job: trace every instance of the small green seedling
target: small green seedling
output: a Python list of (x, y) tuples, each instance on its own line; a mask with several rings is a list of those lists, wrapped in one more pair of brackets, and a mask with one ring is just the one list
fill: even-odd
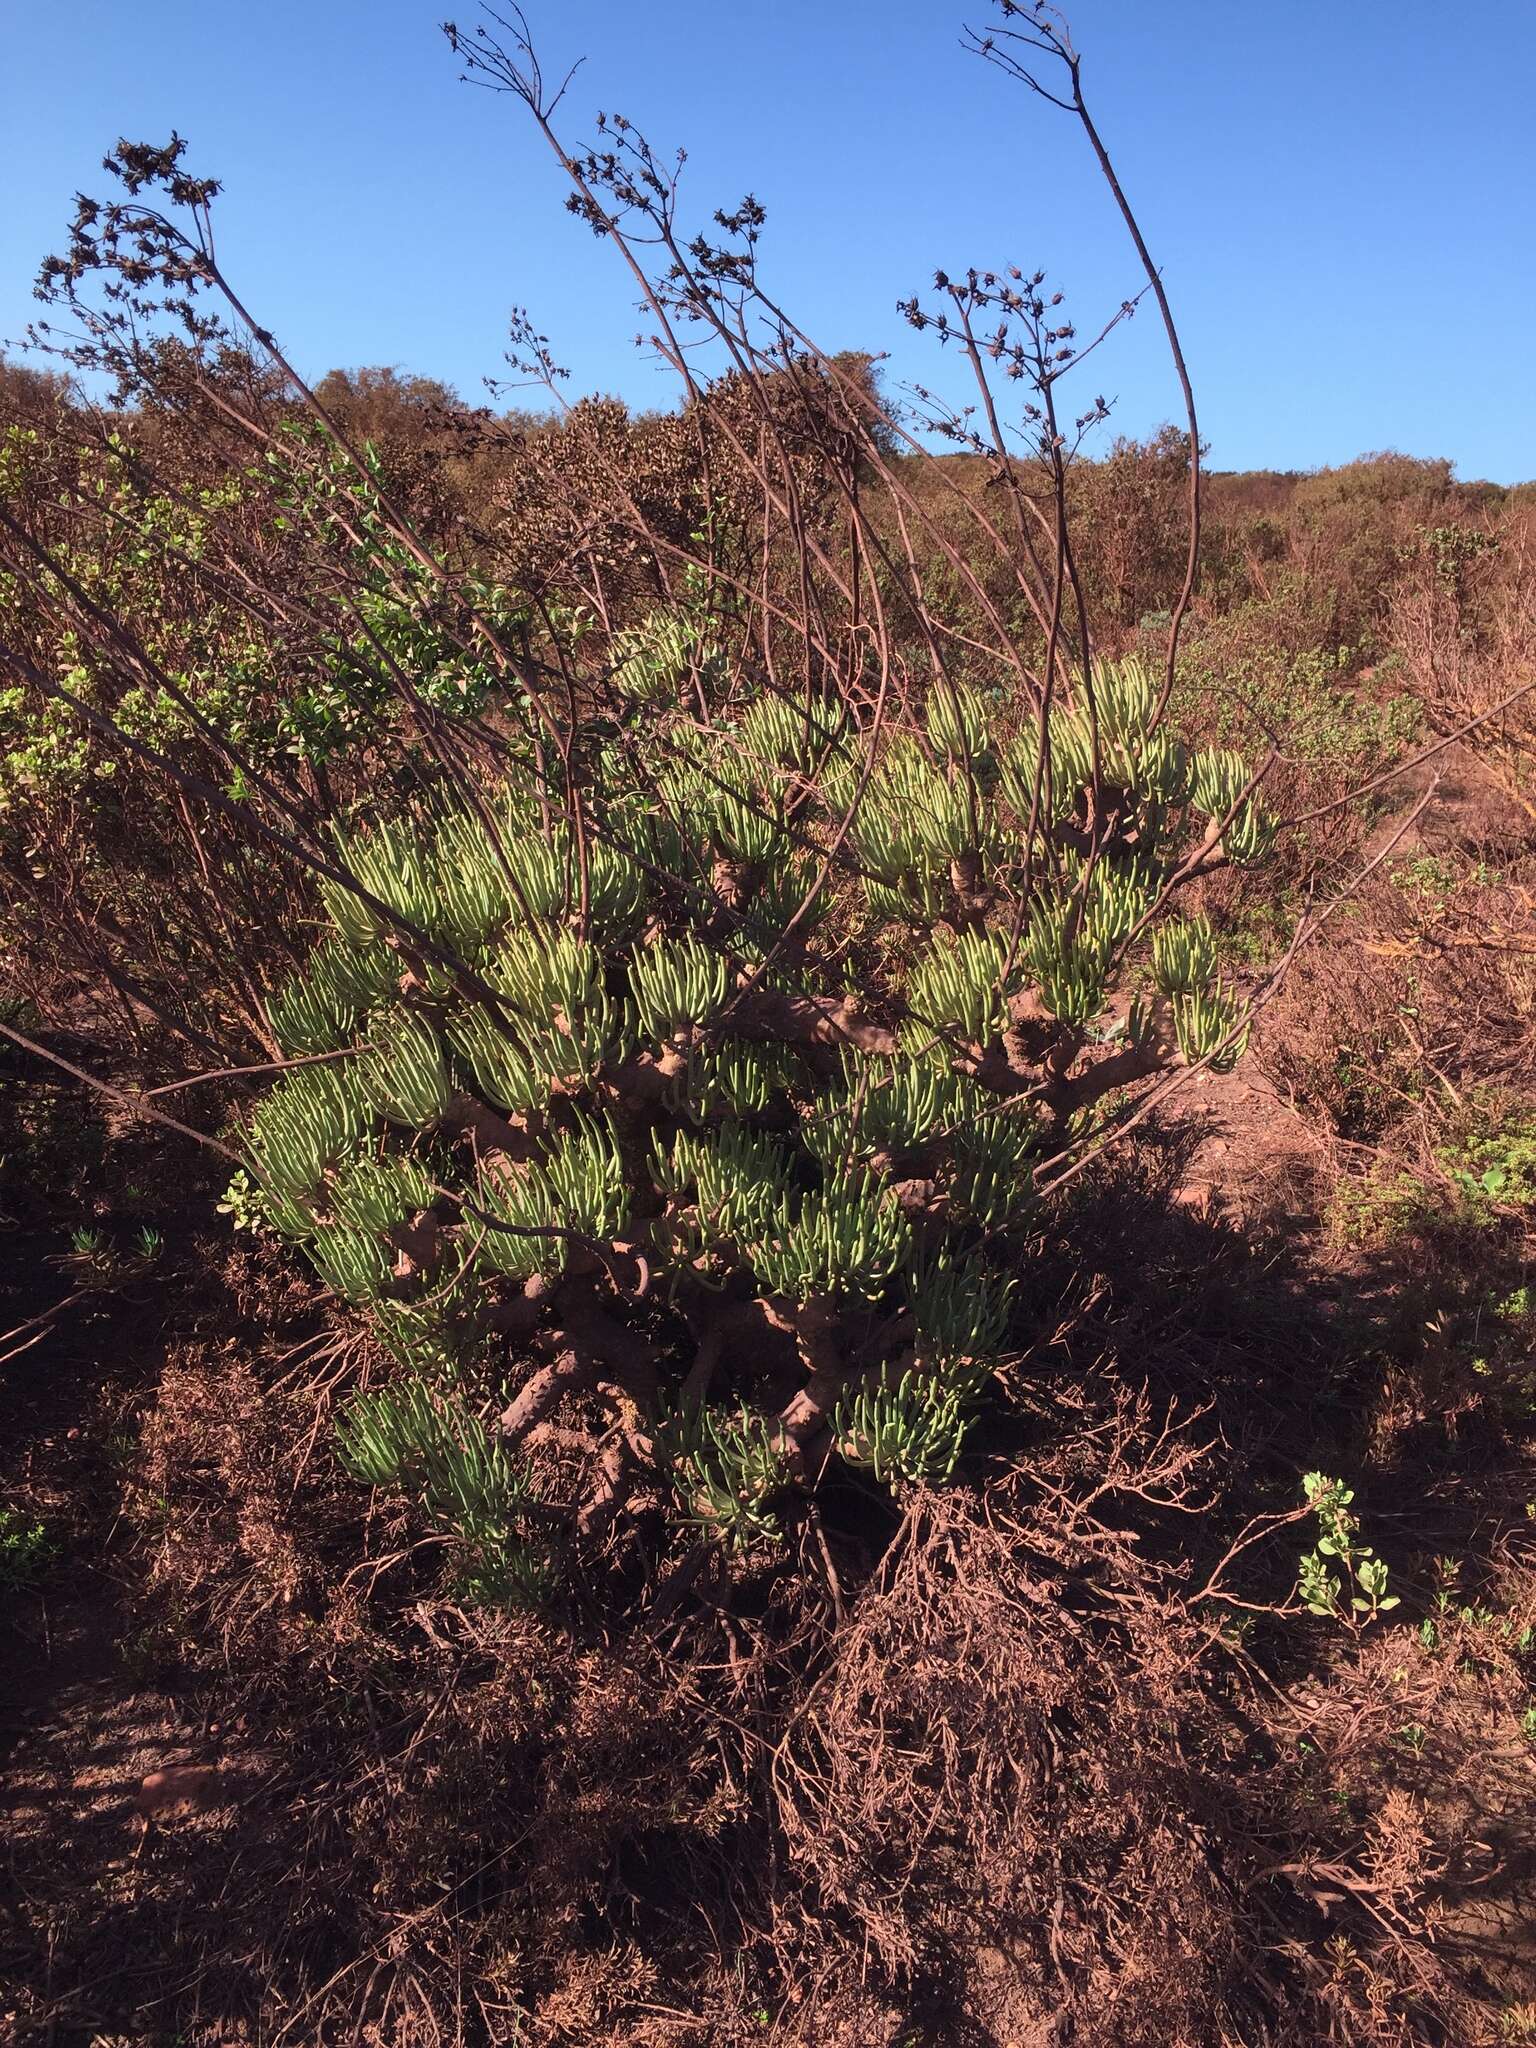
[(15, 1508), (0, 1506), (0, 1591), (17, 1591), (33, 1587), (43, 1575), (57, 1551), (57, 1544), (41, 1522)]
[(1341, 1482), (1316, 1471), (1304, 1475), (1303, 1486), (1307, 1502), (1317, 1516), (1320, 1530), (1316, 1546), (1300, 1559), (1298, 1587), (1304, 1606), (1315, 1615), (1342, 1616), (1341, 1603), (1348, 1591), (1349, 1611), (1365, 1622), (1399, 1605), (1398, 1597), (1387, 1593), (1388, 1567), (1368, 1546), (1358, 1543), (1359, 1520), (1348, 1511), (1355, 1495)]

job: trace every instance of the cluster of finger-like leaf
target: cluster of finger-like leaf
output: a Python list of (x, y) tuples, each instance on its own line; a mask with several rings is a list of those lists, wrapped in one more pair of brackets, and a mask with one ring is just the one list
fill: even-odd
[(436, 1501), (463, 1514), (481, 1515), (493, 1506), (506, 1510), (520, 1504), (527, 1495), (527, 1479), (505, 1444), (471, 1425), (462, 1401), (418, 1378), (354, 1398), (340, 1425), (337, 1436), (343, 1461), (360, 1478), (377, 1487), (420, 1488)]
[(913, 1367), (896, 1376), (886, 1372), (846, 1394), (835, 1409), (832, 1427), (840, 1455), (850, 1464), (867, 1467), (879, 1481), (939, 1485), (950, 1479), (961, 1452), (967, 1425), (965, 1391), (960, 1385), (939, 1374)]
[(1189, 996), (1205, 988), (1217, 969), (1216, 939), (1207, 918), (1197, 917), (1172, 919), (1154, 932), (1151, 948), (1151, 967), (1153, 983), (1167, 997)]
[[(852, 833), (853, 848), (865, 871), (865, 889), (871, 908), (881, 915), (917, 921), (938, 915), (951, 863), (979, 853), (991, 828), (990, 815), (976, 769), (977, 754), (964, 762), (923, 748), (914, 737), (900, 737), (893, 743), (863, 787)], [(855, 777), (845, 768), (840, 783), (852, 797)]]
[(725, 1536), (733, 1546), (741, 1549), (755, 1540), (779, 1536), (781, 1523), (774, 1503), (787, 1484), (788, 1470), (783, 1444), (770, 1419), (740, 1403), (734, 1410), (693, 1406), (668, 1417), (657, 1434), (658, 1452), (691, 1519)]
[(631, 1199), (615, 1134), (605, 1121), (579, 1114), (573, 1127), (550, 1141), (538, 1158), (520, 1167), (498, 1161), (481, 1166), (470, 1220), (484, 1234), (480, 1257), (491, 1269), (520, 1278), (563, 1271), (572, 1241), (613, 1239), (623, 1228)]
[[(597, 944), (618, 944), (640, 928), (650, 899), (644, 873), (620, 844), (560, 822), (545, 828), (526, 788), (474, 807), (451, 805), (440, 815), (401, 818), (338, 833), (337, 857), (350, 883), (327, 873), (318, 882), (322, 901), (341, 942), (312, 956), (307, 977), (318, 996), (356, 1012), (379, 1000), (402, 971), (399, 951), (420, 939), (474, 965), (512, 928), (533, 921), (578, 921)], [(435, 953), (417, 960), (419, 972), (439, 966)]]
[(727, 1124), (716, 1134), (678, 1133), (669, 1155), (658, 1157), (654, 1169), (657, 1182), (679, 1205), (691, 1203), (702, 1238), (707, 1242), (726, 1240), (747, 1248), (758, 1245), (780, 1217), (791, 1190), (791, 1160), (785, 1147), (773, 1137), (740, 1124)]
[(677, 1107), (699, 1120), (760, 1116), (789, 1090), (799, 1071), (793, 1056), (783, 1047), (726, 1037), (689, 1045), (685, 1072), (673, 1098)]
[(1274, 830), (1240, 756), (1217, 749), (1189, 750), (1158, 716), (1159, 691), (1146, 663), (1134, 656), (1120, 662), (1097, 662), (1090, 681), (1077, 677), (1070, 706), (1054, 706), (1045, 724), (1046, 745), (1042, 747), (1040, 721), (1027, 722), (998, 755), (997, 790), (1016, 821), (1034, 821), (1039, 829), (1057, 828), (1083, 814), (1094, 779), (1120, 810), (1142, 853), (1150, 857), (1176, 838), (1183, 818), (1203, 816), (1209, 826), (1220, 825), (1223, 848), (1234, 861), (1260, 860), (1273, 844)]
[(801, 1302), (825, 1295), (853, 1300), (876, 1300), (911, 1254), (911, 1229), (897, 1199), (877, 1178), (860, 1170), (828, 1181), (821, 1188), (785, 1199), (765, 1235), (752, 1247), (752, 1263), (760, 1280), (771, 1291)]
[(361, 1084), (380, 1114), (395, 1124), (415, 1130), (433, 1124), (449, 1107), (454, 1091), (441, 1040), (433, 1025), (417, 1012), (398, 1004), (376, 1015), (371, 1022), (369, 1048), (357, 1063)]
[(1007, 995), (1022, 986), (1023, 966), (1006, 930), (971, 929), (935, 937), (914, 966), (907, 993), (911, 1016), (920, 1025), (970, 1045), (984, 1046), (1001, 1032), (1007, 1021)]
[(1248, 1030), (1239, 998), (1219, 977), (1217, 944), (1210, 923), (1204, 916), (1172, 919), (1154, 933), (1151, 949), (1151, 976), (1156, 989), (1170, 1000), (1178, 1047), (1190, 1064), (1207, 1063), (1217, 1072), (1229, 1072), (1247, 1045)]
[(1057, 708), (1046, 721), (1046, 745), (1042, 748), (1038, 723), (1025, 724), (1000, 755), (998, 776), (999, 790), (1019, 823), (1057, 824), (1069, 818), (1092, 775), (1093, 735), (1087, 720)]
[(364, 1484), (419, 1495), (433, 1517), (449, 1525), (472, 1557), (477, 1591), (533, 1597), (548, 1581), (548, 1560), (522, 1537), (519, 1524), (532, 1496), (527, 1470), (503, 1439), (488, 1429), (458, 1393), (413, 1376), (391, 1387), (355, 1397), (337, 1427), (337, 1448), (343, 1465)]
[(819, 1096), (816, 1111), (804, 1124), (804, 1140), (827, 1172), (846, 1172), (854, 1162), (879, 1154), (904, 1155), (925, 1144), (961, 1107), (967, 1083), (947, 1065), (933, 1059), (881, 1055), (872, 1058), (845, 1051), (840, 1075)]
[(1191, 799), (1196, 809), (1204, 813), (1214, 827), (1220, 825), (1223, 844), (1233, 859), (1243, 864), (1261, 859), (1273, 844), (1275, 828), (1258, 798), (1251, 791), (1251, 774), (1242, 756), (1229, 750), (1204, 749), (1195, 756), (1190, 777)]
[[(620, 1005), (610, 996), (605, 979), (603, 956), (593, 941), (577, 937), (562, 927), (542, 924), (514, 931), (485, 966), (485, 979), (509, 1013), (500, 1028), (517, 1053), (549, 1087), (587, 1082), (625, 1039), (625, 1020)], [(484, 1026), (469, 1025), (470, 1032), (483, 1036)]]
[[(249, 1150), (264, 1187), (291, 1206), (312, 1197), (320, 1187), (328, 1170), (351, 1157), (370, 1128), (373, 1107), (358, 1075), (358, 1061), (348, 1059), (295, 1065), (270, 1089), (252, 1119), (248, 1135)], [(298, 1209), (299, 1229), (305, 1228), (302, 1208)]]
[(1003, 1349), (1015, 1283), (1010, 1276), (997, 1272), (973, 1253), (955, 1253), (947, 1244), (935, 1255), (926, 1256), (914, 1269), (907, 1284), (918, 1354), (927, 1363), (954, 1373), (979, 1366), (984, 1371)]
[(384, 1293), (393, 1279), (393, 1263), (378, 1232), (343, 1222), (326, 1221), (315, 1226), (308, 1237), (307, 1251), (322, 1280), (345, 1300), (356, 1303), (372, 1302)]
[(945, 679), (934, 688), (928, 700), (925, 723), (930, 741), (939, 756), (985, 779), (992, 764), (992, 734), (988, 715), (978, 694), (971, 687)]
[(580, 919), (589, 938), (599, 945), (619, 944), (641, 925), (649, 902), (645, 874), (624, 851), (602, 838), (578, 837), (567, 827), (546, 836), (534, 831), (522, 835), (507, 848), (517, 887), (517, 909), (538, 920)]
[(268, 1007), (274, 1031), (282, 1050), (288, 1055), (315, 1055), (335, 1050), (346, 1043), (361, 1016), (396, 992), (401, 969), (399, 955), (386, 945), (371, 942), (355, 948), (339, 938), (318, 945), (301, 973), (292, 976)]
[(419, 1161), (393, 1153), (380, 1157), (362, 1157), (334, 1181), (328, 1192), (329, 1206), (340, 1220), (356, 1229), (382, 1234), (403, 1224), (431, 1207), (435, 1195), (431, 1177)]
[(1218, 983), (1194, 992), (1177, 996), (1172, 1005), (1178, 1047), (1191, 1065), (1206, 1063), (1216, 1073), (1230, 1072), (1246, 1047), (1249, 1030), (1239, 998), (1222, 984)]
[(1143, 860), (1105, 859), (1080, 866), (1053, 888), (1037, 891), (1021, 939), (1024, 960), (1046, 1009), (1062, 1023), (1081, 1030), (1102, 1012), (1118, 953), (1138, 927), (1154, 895), (1154, 879)]
[(342, 836), (337, 847), (353, 886), (324, 875), (318, 884), (327, 910), (343, 939), (359, 950), (396, 929), (396, 922), (425, 930), (439, 914), (443, 898), (442, 879), (431, 841), (408, 821), (385, 821), (370, 831)]
[(474, 1086), (483, 1099), (502, 1110), (525, 1115), (548, 1101), (550, 1082), (529, 1051), (527, 1040), (514, 1036), (503, 1023), (498, 1023), (485, 1008), (472, 1006), (458, 1012), (447, 1021), (446, 1034), (449, 1044), (465, 1063)]
[(674, 604), (653, 611), (637, 625), (613, 634), (610, 646), (610, 670), (613, 683), (624, 695), (648, 701), (673, 701), (688, 686), (712, 694), (724, 670), (724, 652), (715, 628), (705, 614), (694, 608)]
[(876, 826), (902, 846), (905, 856), (899, 869), (887, 864), (883, 880), (898, 881), (914, 866), (934, 874), (951, 861), (975, 850), (981, 837), (980, 795), (973, 776), (956, 762), (931, 759), (914, 740), (902, 738), (891, 746), (872, 780), (855, 831), (860, 849), (873, 864)]
[(991, 1230), (1005, 1230), (1028, 1214), (1033, 1202), (1034, 1188), (1033, 1171), (1039, 1136), (1037, 1120), (1027, 1103), (1002, 1103), (973, 1086), (947, 1139), (950, 1156), (950, 1198), (958, 1217)]
[(710, 1022), (725, 1004), (730, 982), (728, 958), (718, 949), (695, 937), (664, 940), (634, 955), (631, 982), (641, 1038), (662, 1046)]
[(690, 733), (680, 738), (672, 759), (655, 780), (655, 809), (645, 825), (657, 862), (674, 871), (705, 878), (715, 858), (752, 867), (785, 856), (794, 844), (787, 832), (786, 785), (770, 764), (755, 759), (722, 735)]
[(843, 708), (820, 699), (794, 698), (767, 691), (749, 705), (730, 742), (768, 784), (786, 785), (786, 796), (798, 786), (813, 786), (829, 761), (845, 759), (849, 737)]

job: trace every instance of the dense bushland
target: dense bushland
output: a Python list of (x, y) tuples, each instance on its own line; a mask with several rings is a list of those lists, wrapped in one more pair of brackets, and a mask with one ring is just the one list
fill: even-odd
[[(969, 381), (970, 398), (894, 403), (871, 356), (823, 353), (770, 295), (753, 200), (686, 228), (676, 179), (623, 118), (570, 146), (526, 38), (453, 40), (550, 140), (577, 218), (614, 245), (682, 392), (674, 413), (564, 400), (550, 342), (521, 320), (512, 347), (549, 409), (497, 418), (425, 379), (361, 369), (305, 386), (213, 255), (217, 188), (170, 146), (121, 143), (39, 283), (66, 378), (0, 365), (0, 822), (8, 1217), (52, 1261), (19, 1272), (10, 1359), (68, 1365), (26, 1397), (38, 1446), (0, 1534), (18, 1602), (36, 1600), (64, 1535), (117, 1556), (140, 1675), (242, 1733), (263, 1823), (210, 1824), (184, 1870), (148, 1822), (158, 1985), (94, 2018), (251, 2039), (1191, 2041), (1520, 2039), (1532, 2012), (1517, 1957), (1478, 1963), (1475, 1897), (1521, 1899), (1533, 1582), (1519, 1547), (1531, 1439), (1533, 526), (1532, 501), (1393, 454), (1307, 477), (1208, 476), (1172, 311), (1145, 260), (1188, 409), (1182, 426), (1092, 455), (1107, 409), (1071, 404), (1079, 332), (1043, 271), (949, 271), (899, 309)], [(55, 1894), (33, 1850), (16, 1964), (36, 2027), (84, 2010), (39, 1945), (115, 1957), (136, 1919), (108, 1884)], [(1042, 62), (1093, 140), (1077, 56), (1049, 10), (1009, 8), (981, 52), (1030, 87)], [(205, 1925), (197, 1891), (226, 1850), (242, 1874)], [(1237, 1134), (1226, 1169), (1209, 1167), (1210, 1116)]]

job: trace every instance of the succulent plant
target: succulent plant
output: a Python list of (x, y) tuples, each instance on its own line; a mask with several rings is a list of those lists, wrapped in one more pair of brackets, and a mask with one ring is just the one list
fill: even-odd
[[(343, 1428), (343, 1458), (361, 1477), (415, 1484), (431, 1510), (463, 1523), (505, 1478), (518, 1441), (548, 1409), (547, 1375), (602, 1410), (581, 1524), (602, 1523), (640, 1479), (736, 1542), (765, 1539), (832, 1458), (896, 1486), (945, 1480), (1008, 1336), (1022, 1235), (1036, 1213), (1036, 1162), (1086, 1131), (1127, 1085), (1183, 1064), (1231, 1065), (1245, 1040), (1241, 1004), (1220, 978), (1210, 923), (1175, 911), (1178, 885), (1212, 858), (1254, 858), (1270, 831), (1236, 756), (1187, 750), (1155, 724), (1156, 688), (1136, 661), (1104, 666), (1035, 732), (999, 738), (979, 690), (935, 690), (921, 719), (871, 736), (837, 702), (798, 704), (735, 680), (733, 706), (699, 716), (722, 661), (674, 625), (621, 651), (624, 672), (647, 677), (644, 749), (600, 737), (580, 791), (548, 783), (533, 751), (474, 801), (437, 797), (338, 833), (338, 857), (365, 895), (327, 878), (320, 895), (333, 927), (271, 1006), (281, 1040), (299, 1056), (251, 1117), (246, 1147), (268, 1221), (304, 1247), (327, 1286), (368, 1313), (409, 1377), (358, 1404)], [(501, 1388), (512, 1394), (503, 1425), (477, 1419)], [(689, 690), (667, 692), (687, 655)]]

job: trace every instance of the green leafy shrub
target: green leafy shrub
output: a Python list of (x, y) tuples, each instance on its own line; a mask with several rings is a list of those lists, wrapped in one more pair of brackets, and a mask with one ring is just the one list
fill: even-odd
[(1316, 1515), (1319, 1531), (1315, 1548), (1301, 1558), (1298, 1583), (1301, 1599), (1309, 1611), (1320, 1616), (1339, 1616), (1347, 1594), (1349, 1614), (1360, 1620), (1371, 1620), (1399, 1605), (1398, 1596), (1387, 1594), (1388, 1566), (1359, 1540), (1360, 1520), (1350, 1511), (1355, 1494), (1340, 1481), (1316, 1471), (1304, 1475), (1303, 1488), (1307, 1503)]
[(1536, 1207), (1536, 1118), (1517, 1113), (1497, 1118), (1489, 1129), (1475, 1130), (1444, 1150), (1442, 1157), (1464, 1199), (1476, 1209), (1491, 1205), (1519, 1209)]

